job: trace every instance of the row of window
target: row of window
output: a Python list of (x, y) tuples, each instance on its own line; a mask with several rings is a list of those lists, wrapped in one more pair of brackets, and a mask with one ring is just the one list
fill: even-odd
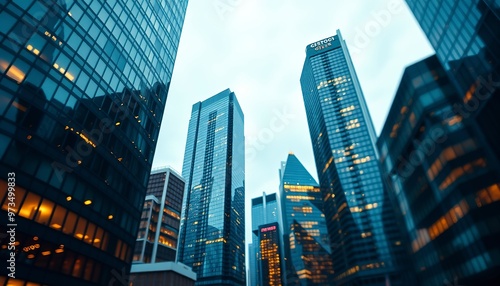
[[(480, 208), (487, 205), (500, 201), (500, 188), (497, 183), (486, 188), (479, 190), (468, 199), (463, 199), (448, 210), (447, 212), (437, 219), (434, 222), (428, 229), (421, 229), (417, 231), (417, 235), (412, 244), (413, 252), (416, 253), (430, 242), (438, 237), (454, 225), (465, 216), (476, 208)], [(467, 202), (472, 200), (477, 204), (474, 206)], [(456, 230), (462, 232), (463, 232), (463, 228)], [(457, 240), (461, 235), (456, 234)], [(467, 224), (469, 222), (462, 222)]]
[(467, 153), (471, 152), (477, 148), (475, 141), (472, 139), (468, 139), (455, 145), (450, 146), (443, 150), (441, 152), (434, 162), (431, 165), (427, 171), (428, 180), (432, 181), (441, 171), (445, 165), (453, 160), (458, 157), (460, 157)]
[[(56, 204), (49, 200), (45, 199), (34, 193), (28, 192), (20, 186), (16, 186), (15, 191), (14, 207), (9, 206), (10, 201), (7, 195), (7, 182), (0, 180), (0, 196), (3, 210), (13, 212), (17, 215), (36, 222), (40, 224), (49, 226), (53, 229), (64, 233), (104, 251), (113, 252), (113, 250), (108, 248), (108, 243), (110, 236), (107, 231), (84, 218), (60, 205)], [(114, 251), (116, 257), (124, 260), (129, 250), (127, 245), (118, 239), (118, 245)], [(66, 199), (71, 203), (71, 196)], [(113, 219), (112, 214), (108, 218)]]
[[(16, 243), (17, 247), (16, 263), (17, 267), (27, 267), (27, 266), (40, 268), (46, 270), (53, 271), (77, 278), (81, 278), (94, 283), (98, 283), (102, 279), (101, 275), (107, 268), (100, 262), (88, 257), (88, 255), (79, 253), (67, 248), (62, 244), (57, 245), (46, 241), (37, 237), (30, 237), (19, 231), (16, 234)], [(20, 281), (9, 281), (7, 285), (26, 285)], [(33, 283), (27, 283), (26, 286), (40, 285)], [(1, 280), (6, 278), (0, 277), (0, 285), (3, 285)], [(7, 248), (7, 245), (2, 245), (2, 249)]]

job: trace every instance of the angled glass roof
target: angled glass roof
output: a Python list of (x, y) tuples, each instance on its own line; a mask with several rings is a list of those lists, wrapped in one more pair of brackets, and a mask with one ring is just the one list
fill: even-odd
[(294, 154), (289, 154), (285, 165), (282, 171), (283, 176), (282, 181), (282, 185), (297, 185), (314, 186), (318, 186), (318, 183), (316, 181), (306, 169)]

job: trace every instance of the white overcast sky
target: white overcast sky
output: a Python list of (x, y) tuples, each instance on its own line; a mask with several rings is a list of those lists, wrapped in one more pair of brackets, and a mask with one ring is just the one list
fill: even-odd
[(187, 12), (154, 160), (153, 167), (169, 165), (181, 173), (191, 107), (194, 103), (204, 100), (227, 88), (234, 92), (244, 112), (246, 147), (248, 152), (246, 163), (246, 210), (247, 244), (250, 230), (250, 199), (263, 194), (277, 192), (279, 184), (278, 171), (281, 161), (286, 160), (288, 152), (293, 152), (316, 179), (317, 176), (299, 80), (305, 57), (305, 48), (309, 43), (334, 35), (339, 28), (346, 41), (371, 114), (376, 131), (380, 133), (401, 77), (405, 67), (432, 54), (432, 49), (403, 0), (313, 0), (309, 1), (259, 0), (190, 0)]

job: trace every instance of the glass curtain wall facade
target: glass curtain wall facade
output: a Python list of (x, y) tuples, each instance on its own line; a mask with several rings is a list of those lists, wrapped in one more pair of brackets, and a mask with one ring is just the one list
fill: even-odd
[(453, 105), (453, 112), (461, 116), (475, 126), (476, 135), (481, 144), (489, 153), (491, 164), (495, 164), (500, 176), (500, 125), (495, 123), (500, 121), (500, 0), (480, 0), (460, 1), (448, 0), (438, 1), (406, 0), (408, 5), (434, 49), (438, 58), (457, 90), (461, 100)]
[(133, 257), (133, 262), (144, 263), (154, 263), (166, 261), (176, 261), (182, 204), (185, 187), (184, 179), (174, 170), (168, 167), (157, 169), (151, 172), (149, 179), (147, 190), (147, 194), (143, 209)]
[(333, 275), (331, 256), (331, 251), (323, 208), (323, 200), (319, 186), (316, 181), (308, 172), (295, 155), (289, 154), (286, 162), (283, 162), (280, 171), (280, 205), (283, 228), (283, 237), (285, 253), (285, 265), (286, 285), (325, 285), (331, 282)]
[(333, 281), (338, 285), (384, 285), (389, 282), (393, 285), (408, 285), (412, 282), (404, 280), (398, 268), (396, 255), (401, 247), (401, 235), (394, 219), (394, 211), (390, 205), (381, 175), (375, 144), (376, 137), (366, 103), (345, 43), (338, 30), (336, 35), (308, 45), (306, 49), (306, 58), (300, 79), (319, 181), (323, 197), (326, 222), (330, 238), (334, 275)]
[[(155, 1), (27, 1), (2, 1), (0, 5), (0, 126), (0, 232), (5, 233), (9, 208), (6, 191), (9, 173), (15, 173), (15, 203), (9, 207), (16, 216), (16, 279), (40, 285), (114, 285), (117, 281), (116, 272), (124, 275), (129, 272), (150, 170), (188, 1), (161, 2)], [(3, 266), (0, 272), (0, 285), (11, 284), (7, 269)], [(9, 253), (2, 250), (0, 257), (3, 261)]]
[(244, 174), (244, 116), (234, 93), (227, 89), (210, 98), (193, 105), (189, 126), (182, 174), (186, 181), (186, 194), (185, 205), (181, 222), (181, 236), (179, 254), (179, 261), (192, 268), (197, 274), (197, 280), (196, 285), (246, 285), (245, 269)]
[(262, 225), (273, 223), (279, 223), (279, 214), (277, 197), (275, 193), (267, 195), (264, 192), (262, 197), (253, 198), (251, 202), (252, 230), (252, 247), (249, 251), (249, 276), (251, 276), (250, 285), (255, 286), (259, 286), (263, 285), (261, 257), (259, 230)]
[(394, 197), (402, 213), (409, 238), (414, 270), (419, 280), (419, 285), (497, 285), (500, 281), (500, 259), (498, 242), (500, 238), (500, 215), (497, 210), (500, 204), (500, 184), (491, 158), (481, 145), (471, 125), (459, 115), (453, 113), (453, 105), (462, 100), (435, 55), (406, 68), (383, 130), (377, 144), (381, 153), (380, 160), (391, 183)]
[[(500, 178), (500, 125), (496, 123), (500, 121), (500, 2), (496, 0), (482, 0), (460, 1), (445, 0), (436, 2), (432, 1), (406, 0), (408, 5), (436, 52), (436, 56), (446, 71), (460, 98), (452, 107), (453, 114), (461, 118), (464, 124), (471, 127), (472, 136), (479, 147), (485, 154), (487, 169), (491, 170), (496, 178)], [(498, 228), (494, 227), (497, 223), (482, 230), (481, 240), (487, 241), (489, 236), (498, 237)], [(486, 268), (497, 272), (499, 262), (497, 257), (486, 264)], [(466, 273), (457, 274), (457, 277), (472, 277), (481, 272), (477, 268)], [(483, 254), (498, 252), (498, 248), (488, 246)], [(483, 184), (471, 187), (471, 192)], [(479, 274), (486, 280), (487, 274)], [(480, 282), (471, 278), (474, 284)]]

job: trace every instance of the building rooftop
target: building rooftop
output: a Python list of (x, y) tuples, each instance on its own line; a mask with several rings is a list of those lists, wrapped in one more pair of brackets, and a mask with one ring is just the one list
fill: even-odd
[(182, 263), (178, 262), (174, 262), (168, 261), (169, 262), (149, 263), (142, 263), (132, 264), (131, 270), (131, 274), (154, 272), (173, 271), (186, 277), (196, 281), (197, 277), (196, 273), (191, 270), (191, 268)]

